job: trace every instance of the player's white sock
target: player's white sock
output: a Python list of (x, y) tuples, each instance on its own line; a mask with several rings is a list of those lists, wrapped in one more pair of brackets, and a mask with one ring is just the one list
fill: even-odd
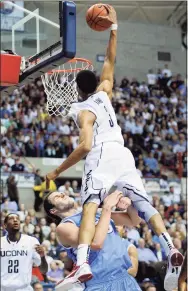
[(168, 232), (163, 232), (165, 233), (162, 233), (159, 237), (160, 242), (165, 251), (166, 255), (168, 256), (171, 249), (175, 247), (174, 246), (171, 238)]
[(80, 244), (79, 246), (78, 244), (77, 255), (77, 265), (79, 266), (86, 262), (88, 262), (89, 255), (90, 249), (89, 245), (85, 244)]

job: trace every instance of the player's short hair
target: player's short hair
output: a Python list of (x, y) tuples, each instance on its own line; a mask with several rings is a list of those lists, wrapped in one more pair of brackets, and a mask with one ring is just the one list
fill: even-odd
[(50, 191), (44, 198), (43, 202), (43, 206), (46, 213), (48, 217), (49, 217), (54, 220), (58, 222), (60, 221), (60, 218), (56, 215), (51, 213), (50, 210), (54, 208), (54, 205), (49, 201), (49, 197), (53, 192), (54, 194), (54, 191)]
[(7, 224), (9, 216), (11, 215), (15, 215), (19, 218), (20, 218), (18, 214), (11, 212), (13, 213), (8, 213), (5, 218), (4, 220), (4, 224)]
[(82, 92), (86, 94), (90, 94), (94, 92), (96, 92), (95, 91), (97, 87), (97, 78), (95, 74), (92, 71), (88, 70), (85, 70), (81, 71), (77, 74), (76, 81), (78, 87)]

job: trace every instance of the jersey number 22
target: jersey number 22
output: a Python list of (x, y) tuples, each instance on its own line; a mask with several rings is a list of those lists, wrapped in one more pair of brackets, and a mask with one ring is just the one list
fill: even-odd
[(19, 269), (18, 270), (19, 265), (19, 261), (17, 260), (9, 260), (8, 263), (8, 273), (18, 273)]

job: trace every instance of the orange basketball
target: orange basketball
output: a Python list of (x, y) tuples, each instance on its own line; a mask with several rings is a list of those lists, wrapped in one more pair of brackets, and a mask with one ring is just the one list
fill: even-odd
[(107, 16), (108, 14), (108, 12), (104, 5), (101, 3), (93, 5), (89, 8), (86, 14), (86, 21), (89, 27), (94, 30), (97, 31), (103, 31), (109, 28), (111, 25), (109, 22), (103, 19), (100, 19), (97, 17), (102, 16)]

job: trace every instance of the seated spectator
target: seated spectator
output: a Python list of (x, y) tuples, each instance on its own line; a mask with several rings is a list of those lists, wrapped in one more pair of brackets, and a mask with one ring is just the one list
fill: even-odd
[(164, 251), (164, 250), (161, 249), (161, 247), (160, 243), (156, 243), (155, 245), (154, 252), (155, 256), (157, 257), (158, 261), (165, 261), (166, 259), (166, 255)]
[(19, 211), (17, 211), (18, 216), (19, 215), (21, 223), (22, 222), (24, 222), (25, 218), (28, 214), (28, 212), (29, 211), (25, 210), (25, 205), (24, 204), (20, 204)]
[(39, 223), (41, 227), (42, 231), (43, 234), (46, 239), (49, 235), (50, 233), (50, 228), (47, 224), (47, 222), (45, 218), (41, 218), (40, 221), (40, 223)]
[(57, 259), (58, 253), (57, 255), (57, 251), (59, 244), (57, 240), (56, 233), (57, 232), (51, 231), (49, 235), (48, 240), (49, 240), (51, 245), (50, 249), (49, 254), (53, 259)]
[(51, 261), (50, 268), (51, 270), (47, 272), (47, 278), (49, 282), (56, 283), (62, 279), (64, 274), (63, 269), (63, 263), (60, 261), (53, 261), (52, 263)]
[(39, 225), (35, 225), (34, 232), (33, 231), (33, 236), (37, 238), (40, 243), (42, 243), (44, 239), (44, 238), (41, 227)]
[(21, 223), (21, 232), (24, 228), (25, 226), (25, 230), (27, 227), (27, 234), (32, 235), (34, 232), (35, 227), (31, 222), (31, 218), (28, 214), (25, 219), (24, 223)]
[(64, 193), (69, 196), (74, 196), (74, 192), (72, 186), (71, 188), (71, 184), (70, 181), (66, 181), (64, 185), (59, 187), (58, 190), (58, 192), (60, 192)]
[(173, 239), (173, 243), (175, 247), (176, 249), (177, 247), (177, 250), (183, 254), (184, 252), (182, 246), (182, 242), (179, 238), (175, 238)]
[(8, 163), (6, 157), (2, 157), (1, 160), (0, 166), (1, 172), (11, 172), (11, 168)]
[(139, 234), (138, 230), (132, 227), (129, 227), (128, 229), (128, 226), (125, 230), (127, 231), (127, 236), (126, 236), (128, 239), (130, 241), (134, 244), (138, 245), (138, 242), (140, 238), (140, 234)]
[(38, 282), (37, 282), (33, 284), (33, 290), (36, 291), (44, 291), (42, 284)]
[(18, 206), (16, 202), (14, 201), (10, 201), (10, 199), (11, 198), (7, 197), (2, 199), (3, 203), (1, 205), (1, 211), (5, 210), (9, 212), (17, 212), (18, 210)]
[(175, 145), (173, 149), (173, 152), (176, 153), (184, 153), (186, 150), (186, 145), (185, 147), (184, 142), (185, 141), (181, 140), (180, 139), (179, 144)]
[(138, 260), (141, 262), (157, 262), (158, 260), (157, 258), (151, 250), (145, 247), (145, 240), (141, 238), (140, 240), (139, 238), (138, 245)]
[(25, 166), (21, 163), (20, 162), (19, 158), (17, 158), (15, 159), (15, 163), (11, 168), (13, 173), (14, 172), (24, 172), (25, 170)]
[(159, 171), (159, 167), (157, 159), (155, 159), (152, 152), (150, 152), (148, 157), (144, 158), (144, 161), (146, 165), (147, 166), (155, 173)]
[(79, 193), (80, 191), (80, 187), (78, 186), (78, 182), (79, 181), (76, 180), (72, 181), (72, 188), (74, 193)]

